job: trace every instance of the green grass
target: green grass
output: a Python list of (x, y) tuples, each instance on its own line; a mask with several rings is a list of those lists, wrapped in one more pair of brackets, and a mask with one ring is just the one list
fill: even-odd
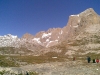
[[(57, 55), (51, 55), (49, 53), (47, 57), (47, 55), (37, 56), (31, 56), (33, 55), (27, 56), (10, 56), (12, 57), (16, 60), (20, 61), (21, 62), (27, 62), (29, 64), (30, 63), (34, 64), (35, 63), (42, 63), (51, 62), (60, 61), (64, 61), (63, 57), (61, 57)], [(51, 57), (56, 56), (59, 58), (54, 59)]]
[[(22, 73), (18, 74), (12, 73), (9, 72), (11, 71), (7, 71), (3, 70), (4, 71), (0, 71), (0, 75), (3, 75), (7, 73), (7, 74), (14, 75), (24, 75)], [(28, 72), (29, 75), (40, 75), (38, 73), (34, 72)]]
[[(6, 55), (0, 55), (0, 66), (5, 67), (15, 67), (20, 66), (20, 61), (21, 62), (26, 62), (28, 64), (34, 64), (39, 63), (37, 64), (41, 63), (52, 62), (60, 61), (58, 62), (65, 61), (66, 58), (67, 60), (67, 57), (55, 52), (50, 52), (43, 55), (39, 56), (26, 55), (24, 56), (16, 55), (18, 56)], [(54, 59), (54, 58), (51, 57), (58, 57)], [(19, 63), (17, 63), (18, 61)]]
[(20, 66), (14, 62), (10, 57), (2, 55), (0, 55), (0, 66), (5, 67), (13, 67)]
[(38, 73), (34, 72), (29, 72), (29, 75), (40, 75)]
[[(70, 61), (74, 60), (72, 59), (74, 58), (68, 58), (68, 56), (64, 56), (56, 53), (54, 52), (51, 52), (47, 53), (45, 55), (39, 56), (34, 56), (30, 55), (26, 56), (9, 56), (9, 58), (8, 60), (8, 56), (0, 55), (0, 66), (9, 67), (7, 66), (12, 67), (17, 67), (21, 65), (19, 64), (17, 64), (17, 66), (15, 61), (23, 62), (27, 62), (27, 64), (35, 64), (39, 63), (37, 64), (43, 63), (54, 62), (58, 61), (59, 62), (64, 62), (66, 58), (67, 59)], [(100, 56), (100, 54), (89, 53), (85, 55), (74, 54), (74, 55), (72, 56), (76, 58), (76, 62), (77, 60), (81, 60), (82, 62), (86, 62), (85, 61), (88, 55), (89, 56), (91, 57), (91, 61), (93, 59), (99, 58)], [(51, 57), (59, 57), (55, 59), (54, 59)]]

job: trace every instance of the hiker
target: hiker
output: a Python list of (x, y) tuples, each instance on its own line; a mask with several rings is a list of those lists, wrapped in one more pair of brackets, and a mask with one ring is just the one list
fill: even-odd
[(75, 57), (73, 57), (73, 61), (75, 61)]
[(91, 60), (91, 59), (88, 55), (87, 60), (89, 64)]
[(97, 57), (96, 62), (97, 63), (99, 63), (99, 59)]
[(30, 75), (29, 74), (26, 70), (26, 75)]
[(96, 63), (95, 60), (96, 59), (93, 59), (93, 63)]

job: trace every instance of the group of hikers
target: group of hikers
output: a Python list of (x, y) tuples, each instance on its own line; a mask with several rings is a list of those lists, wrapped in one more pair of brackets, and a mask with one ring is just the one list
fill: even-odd
[[(93, 63), (99, 63), (99, 59), (97, 58), (98, 59), (93, 59)], [(87, 60), (89, 64), (91, 61), (91, 59), (88, 55)]]
[[(93, 63), (99, 63), (100, 62), (98, 58), (97, 59), (93, 59)], [(90, 63), (91, 61), (91, 60), (90, 56), (87, 56), (87, 62)], [(74, 62), (76, 60), (74, 56), (73, 59)]]

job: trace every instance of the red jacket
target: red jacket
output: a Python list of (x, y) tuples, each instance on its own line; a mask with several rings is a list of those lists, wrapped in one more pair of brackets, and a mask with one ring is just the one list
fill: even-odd
[(97, 64), (99, 61), (99, 59), (96, 59)]

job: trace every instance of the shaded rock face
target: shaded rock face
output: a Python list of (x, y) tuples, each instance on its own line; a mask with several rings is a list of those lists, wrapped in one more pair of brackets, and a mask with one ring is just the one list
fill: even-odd
[[(22, 38), (18, 38), (16, 37), (16, 38), (13, 38), (14, 36), (10, 38), (10, 41), (11, 39), (14, 39), (13, 43), (10, 43), (8, 42), (7, 45), (6, 45), (6, 43), (4, 43), (4, 45), (3, 45), (3, 43), (0, 43), (1, 44), (4, 46), (9, 46), (8, 44), (10, 44), (10, 46), (13, 46), (13, 47), (16, 45), (17, 42), (17, 47), (25, 47), (25, 48), (28, 48), (29, 50), (33, 50), (33, 51), (39, 50), (44, 48), (49, 48), (49, 47), (55, 46), (61, 44), (63, 41), (66, 41), (68, 45), (68, 43), (73, 42), (73, 43), (78, 42), (76, 40), (79, 40), (78, 43), (80, 43), (80, 44), (85, 41), (87, 41), (88, 40), (89, 42), (88, 42), (88, 44), (94, 43), (89, 41), (91, 39), (93, 41), (94, 40), (96, 41), (97, 38), (93, 38), (93, 36), (99, 37), (100, 34), (100, 16), (92, 8), (90, 8), (82, 12), (80, 14), (77, 14), (77, 15), (71, 15), (69, 16), (69, 20), (66, 26), (62, 28), (50, 28), (50, 29), (48, 29), (47, 31), (41, 31), (36, 34), (36, 35), (33, 36), (33, 35), (30, 34), (29, 33), (27, 33), (23, 35)], [(0, 37), (0, 39), (2, 39), (1, 41), (5, 42), (6, 41), (5, 39), (2, 39), (3, 36), (2, 37)], [(82, 42), (79, 42), (81, 40)], [(6, 36), (9, 37), (9, 36)], [(85, 39), (83, 40), (83, 39)], [(71, 41), (69, 42), (69, 41)], [(90, 45), (89, 45), (90, 46)], [(47, 49), (46, 49), (47, 50)], [(58, 49), (57, 49), (58, 50)]]

